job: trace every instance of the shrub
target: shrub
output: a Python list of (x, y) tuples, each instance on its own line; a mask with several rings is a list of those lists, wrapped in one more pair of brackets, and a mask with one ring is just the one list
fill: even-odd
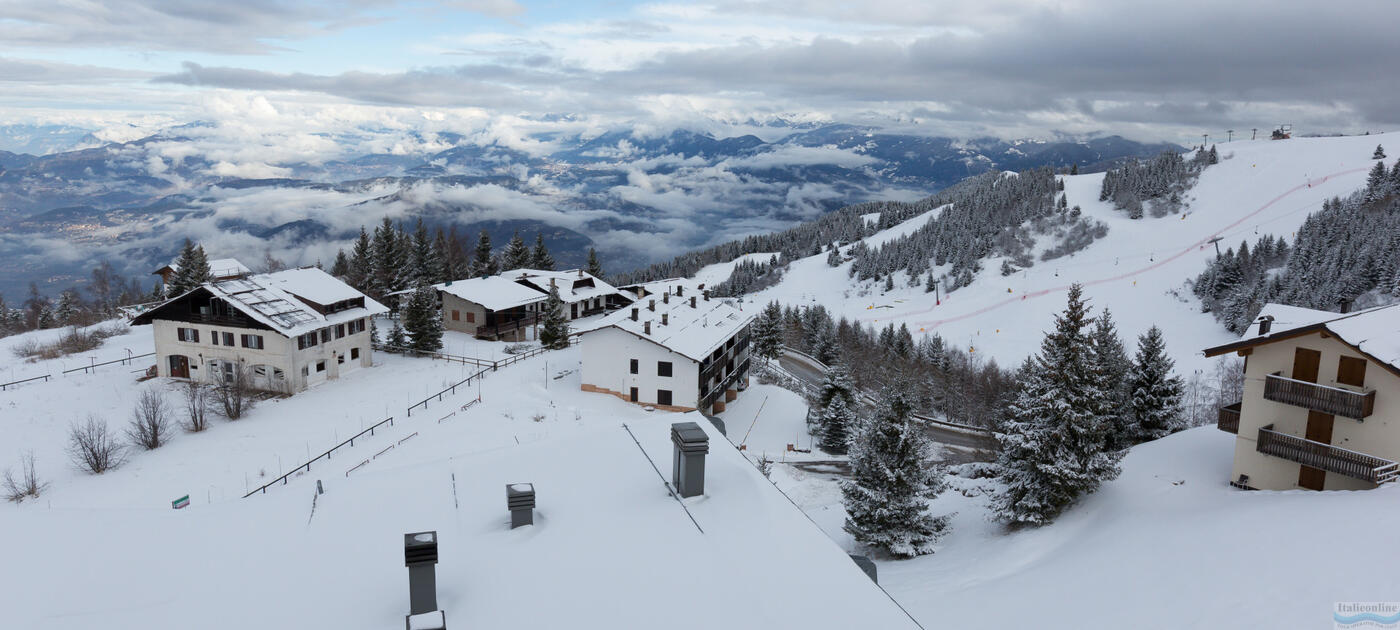
[(152, 388), (143, 391), (135, 406), (126, 434), (133, 444), (149, 450), (158, 448), (168, 441), (171, 428), (169, 417), (170, 407), (162, 394)]
[(21, 472), (17, 479), (11, 470), (7, 468), (0, 483), (0, 489), (8, 501), (18, 503), (27, 498), (38, 498), (43, 491), (48, 488), (48, 484), (40, 481), (35, 468), (35, 457), (32, 451), (27, 451), (21, 458)]
[(84, 421), (74, 423), (70, 427), (67, 451), (73, 463), (80, 469), (96, 474), (100, 474), (118, 466), (124, 461), (125, 450), (108, 426), (106, 421), (90, 413)]

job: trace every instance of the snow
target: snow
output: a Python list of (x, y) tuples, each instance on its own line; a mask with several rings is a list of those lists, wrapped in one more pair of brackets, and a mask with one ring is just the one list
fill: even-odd
[[(438, 532), (438, 603), (460, 627), (718, 627), (741, 622), (762, 627), (913, 627), (907, 617), (817, 528), (767, 482), (737, 449), (726, 447), (702, 415), (649, 412), (612, 397), (580, 392), (577, 346), (535, 357), (488, 374), (481, 389), (463, 388), (407, 418), (403, 409), (477, 368), (446, 361), (375, 353), (375, 364), (288, 398), (263, 401), (241, 421), (216, 420), (206, 433), (180, 434), (156, 451), (131, 452), (127, 464), (96, 477), (67, 467), (61, 450), (68, 420), (99, 412), (117, 429), (143, 387), (161, 388), (176, 403), (179, 384), (161, 378), (139, 385), (125, 366), (0, 392), (0, 465), (10, 465), (16, 444), (35, 450), (41, 477), (52, 485), (40, 500), (0, 507), (0, 557), (5, 557), (0, 627), (141, 629), (178, 626), (196, 618), (202, 628), (296, 627), (397, 628), (408, 606), (401, 545), (403, 532)], [(705, 495), (686, 501), (693, 524), (650, 463), (669, 473), (671, 422), (697, 422), (711, 436)], [(395, 422), (281, 484), (243, 500), (241, 495), (390, 414)], [(502, 486), (529, 483), (540, 492), (534, 527), (511, 530)], [(139, 328), (100, 347), (103, 356), (150, 343), (150, 328)], [(175, 512), (168, 502), (187, 493), (192, 506)], [(813, 599), (842, 602), (840, 606), (811, 606)], [(317, 496), (313, 479), (322, 481), (327, 493)], [(53, 361), (23, 366), (51, 370)]]
[(501, 273), (501, 277), (525, 281), (546, 294), (550, 289), (550, 283), (552, 279), (560, 291), (561, 299), (567, 303), (580, 302), (591, 298), (612, 295), (620, 295), (620, 291), (602, 280), (577, 269), (564, 271), (547, 271), (527, 269), (519, 269)]
[(443, 611), (436, 611), (432, 612), (409, 616), (407, 620), (407, 630), (440, 630), (445, 627), (445, 620)]
[(321, 269), (310, 267), (308, 268), (293, 269), (247, 278), (253, 281), (270, 286), (274, 286), (294, 295), (322, 305), (329, 305), (342, 301), (366, 296)]
[[(244, 314), (286, 337), (293, 337), (329, 326), (388, 312), (386, 307), (357, 291), (338, 279), (317, 268), (305, 268), (249, 276), (237, 279), (205, 283), (201, 288), (220, 298)], [(364, 306), (323, 314), (314, 309), (300, 298), (328, 306), (336, 302), (363, 297)], [(144, 313), (132, 321), (142, 326), (158, 318), (159, 311), (184, 296), (182, 295)]]
[[(794, 261), (779, 284), (750, 296), (754, 303), (821, 304), (833, 313), (877, 326), (907, 324), (915, 334), (937, 332), (950, 342), (973, 350), (976, 357), (993, 358), (1004, 367), (1014, 366), (1037, 347), (1063, 303), (1069, 284), (1080, 282), (1092, 307), (1110, 307), (1127, 344), (1154, 323), (1163, 328), (1169, 352), (1183, 373), (1210, 367), (1199, 350), (1231, 341), (1234, 336), (1203, 312), (1184, 282), (1200, 273), (1216, 253), (1208, 239), (1221, 235), (1221, 251), (1267, 232), (1291, 239), (1304, 218), (1330, 197), (1349, 195), (1364, 184), (1375, 144), (1400, 144), (1400, 132), (1382, 135), (1231, 142), (1218, 145), (1221, 162), (1206, 169), (1186, 198), (1190, 206), (1184, 214), (1133, 220), (1098, 199), (1103, 173), (1064, 177), (1068, 204), (1109, 225), (1109, 234), (1071, 257), (1037, 262), (1030, 268), (1007, 277), (1000, 276), (1000, 259), (989, 259), (972, 286), (939, 295), (942, 304), (918, 282), (912, 287), (906, 275), (896, 274), (894, 291), (882, 293), (883, 281), (857, 284), (847, 276), (850, 263), (828, 268), (824, 254)], [(931, 218), (928, 212), (869, 238), (873, 245), (924, 224)]]
[(434, 285), (436, 289), (482, 306), (493, 311), (499, 311), (524, 305), (543, 301), (549, 296), (536, 290), (500, 276), (492, 276), (483, 278), (475, 278)]
[(776, 253), (755, 253), (741, 256), (732, 261), (707, 265), (699, 270), (692, 279), (694, 283), (708, 287), (714, 286), (727, 280), (732, 274), (735, 267), (742, 262), (756, 263), (769, 261)]
[(923, 227), (943, 212), (949, 205), (944, 205), (921, 214), (863, 239), (861, 240), (870, 247), (876, 247), (903, 236), (908, 235)]

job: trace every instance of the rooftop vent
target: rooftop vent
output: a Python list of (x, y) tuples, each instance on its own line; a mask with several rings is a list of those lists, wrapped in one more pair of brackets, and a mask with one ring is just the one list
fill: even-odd
[(683, 498), (704, 494), (704, 470), (705, 456), (708, 452), (708, 436), (696, 422), (685, 422), (671, 424), (671, 438), (674, 446), (673, 453), (673, 484), (679, 494)]
[(404, 550), (405, 562), (409, 572), (410, 600), (410, 615), (418, 615), (437, 611), (435, 576), (435, 565), (438, 560), (437, 536), (435, 531), (404, 534)]
[(670, 293), (668, 292), (663, 292), (663, 303), (668, 304), (669, 304), (669, 297)]
[(651, 335), (651, 321), (649, 320), (644, 323), (644, 335)]
[(650, 299), (648, 303), (648, 309), (651, 311), (655, 311), (656, 303), (654, 299)]
[(582, 278), (584, 274), (584, 270), (580, 267), (577, 271), (577, 276), (581, 278)]
[(691, 296), (689, 299), (689, 304), (692, 308), (696, 308), (696, 300), (695, 296)]
[(1258, 319), (1259, 327), (1259, 336), (1267, 335), (1271, 331), (1271, 326), (1275, 318), (1270, 315), (1264, 315)]
[(683, 296), (683, 286), (679, 284), (676, 288), (676, 295), (679, 297)]
[(661, 325), (666, 326), (664, 325), (669, 325), (668, 318), (668, 313), (662, 313), (661, 318)]
[(633, 307), (631, 310), (631, 320), (637, 321), (639, 317), (639, 308)]
[(710, 299), (710, 295), (709, 291), (704, 291), (703, 293), (703, 297), (705, 301), (709, 301)]
[(511, 514), (511, 529), (533, 524), (533, 512), (536, 502), (535, 492), (532, 483), (519, 483), (517, 484), (507, 484), (506, 491), (508, 508)]

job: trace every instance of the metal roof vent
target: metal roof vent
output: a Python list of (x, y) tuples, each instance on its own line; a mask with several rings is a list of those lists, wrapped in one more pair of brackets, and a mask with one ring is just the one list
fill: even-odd
[(1264, 315), (1258, 319), (1259, 327), (1259, 336), (1263, 336), (1269, 334), (1273, 322), (1275, 318), (1270, 315)]
[(649, 320), (644, 323), (644, 335), (651, 335), (651, 321)]
[(507, 484), (506, 491), (508, 508), (511, 514), (511, 529), (533, 524), (533, 510), (536, 504), (535, 491), (532, 483), (518, 483), (516, 484)]
[(708, 435), (695, 421), (671, 424), (671, 438), (674, 446), (673, 453), (673, 484), (679, 494), (683, 498), (704, 494), (704, 470), (705, 456), (708, 452)]
[(661, 318), (661, 325), (666, 326), (664, 325), (669, 325), (668, 322), (668, 313), (662, 313)]
[(404, 534), (404, 551), (405, 563), (409, 571), (410, 601), (410, 617), (438, 611), (436, 596), (435, 569), (438, 559), (438, 539), (435, 531)]

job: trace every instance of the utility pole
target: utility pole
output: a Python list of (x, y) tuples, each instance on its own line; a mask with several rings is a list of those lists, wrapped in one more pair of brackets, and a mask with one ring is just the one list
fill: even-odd
[(939, 297), (938, 284), (939, 282), (936, 278), (933, 282), (935, 292), (936, 302), (936, 306), (941, 304), (941, 300)]
[(1201, 146), (1202, 150), (1204, 150), (1208, 141), (1208, 134), (1202, 134), (1203, 140), (1203, 142)]
[(1231, 129), (1232, 130), (1227, 130), (1227, 143), (1232, 141), (1233, 130)]
[(1253, 128), (1251, 129), (1252, 133), (1251, 140), (1255, 140), (1257, 137), (1257, 128)]
[(1218, 256), (1222, 255), (1221, 254), (1218, 243), (1223, 239), (1219, 236), (1215, 236), (1208, 242), (1214, 244), (1217, 255)]

